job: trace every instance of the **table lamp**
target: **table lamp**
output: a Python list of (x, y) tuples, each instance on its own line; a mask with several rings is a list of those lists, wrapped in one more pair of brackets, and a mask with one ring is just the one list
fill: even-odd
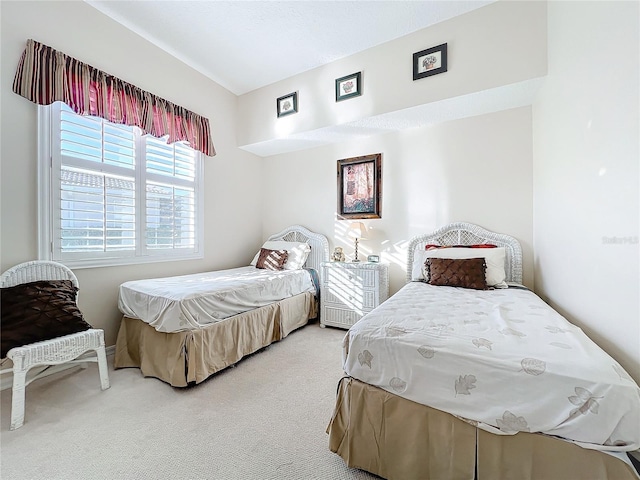
[(366, 231), (365, 225), (361, 222), (354, 222), (350, 224), (348, 231), (348, 236), (354, 238), (354, 246), (355, 250), (354, 257), (352, 262), (361, 262), (358, 258), (358, 245), (359, 239), (364, 238)]

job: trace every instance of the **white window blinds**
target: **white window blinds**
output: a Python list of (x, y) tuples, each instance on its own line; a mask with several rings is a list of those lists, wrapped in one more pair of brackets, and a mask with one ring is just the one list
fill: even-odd
[(49, 245), (48, 257), (74, 266), (107, 265), (202, 257), (200, 236), (202, 231), (201, 154), (184, 144), (176, 143), (169, 145), (161, 139), (142, 135), (137, 127), (111, 124), (102, 118), (78, 116), (64, 104), (57, 102), (42, 109), (41, 129), (47, 127), (51, 135), (40, 135), (44, 139), (49, 136), (48, 162), (42, 162), (48, 176), (50, 187), (47, 199), (41, 199), (41, 206), (45, 205), (50, 217), (40, 225), (50, 233), (41, 236)]

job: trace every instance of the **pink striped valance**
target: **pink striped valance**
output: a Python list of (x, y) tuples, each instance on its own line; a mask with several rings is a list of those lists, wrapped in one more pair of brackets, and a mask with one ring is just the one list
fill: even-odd
[(18, 65), (13, 85), (14, 92), (40, 105), (48, 105), (56, 101), (61, 101), (65, 103), (78, 114), (96, 116), (118, 124), (135, 125), (147, 133), (159, 138), (168, 135), (168, 143), (185, 140), (193, 148), (209, 156), (215, 155), (215, 150), (211, 139), (208, 119), (163, 99), (33, 40), (29, 39)]

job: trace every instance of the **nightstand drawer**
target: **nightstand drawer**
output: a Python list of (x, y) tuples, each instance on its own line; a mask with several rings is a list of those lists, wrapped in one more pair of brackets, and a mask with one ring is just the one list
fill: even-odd
[(371, 290), (357, 291), (342, 290), (330, 286), (325, 289), (325, 295), (323, 299), (329, 305), (331, 304), (359, 310), (371, 310), (377, 305), (376, 296), (376, 292)]
[(376, 288), (378, 272), (374, 270), (354, 269), (342, 268), (330, 268), (324, 270), (328, 273), (324, 281), (329, 284), (365, 288)]
[(332, 307), (333, 306), (326, 305), (323, 310), (324, 317), (322, 322), (328, 325), (340, 327), (348, 329), (360, 319), (363, 315), (352, 310)]

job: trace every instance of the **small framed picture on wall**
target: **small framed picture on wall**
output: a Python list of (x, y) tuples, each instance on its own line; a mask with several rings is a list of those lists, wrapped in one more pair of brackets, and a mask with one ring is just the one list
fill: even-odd
[(361, 72), (357, 72), (340, 78), (335, 80), (335, 90), (336, 102), (342, 101), (351, 98), (362, 95), (362, 77)]
[(417, 52), (413, 54), (413, 81), (419, 79), (445, 72), (447, 71), (447, 44), (446, 43)]
[(298, 112), (298, 98), (297, 91), (283, 96), (278, 98), (277, 99), (277, 117), (281, 117)]

